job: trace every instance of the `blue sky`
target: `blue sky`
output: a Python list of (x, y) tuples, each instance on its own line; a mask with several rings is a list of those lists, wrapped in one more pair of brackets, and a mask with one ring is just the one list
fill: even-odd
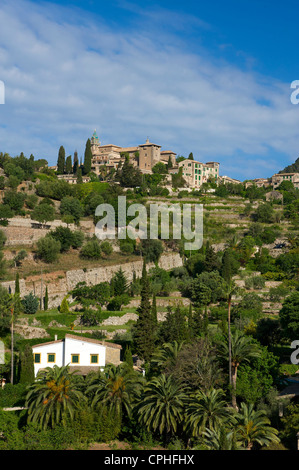
[(264, 0), (167, 1), (58, 1), (2, 0), (0, 4), (0, 79), (5, 83), (5, 104), (0, 105), (0, 150), (15, 156), (22, 151), (28, 156), (32, 153), (38, 158), (46, 158), (50, 164), (56, 164), (59, 146), (64, 145), (67, 155), (77, 152), (83, 156), (86, 142), (96, 128), (102, 143), (129, 146), (144, 143), (147, 137), (167, 150), (186, 156), (192, 151), (195, 159), (203, 162), (214, 160), (220, 162), (221, 174), (241, 179), (270, 176), (298, 158), (299, 138), (299, 107), (290, 102), (291, 82), (299, 79), (297, 43), (298, 1), (272, 2)]

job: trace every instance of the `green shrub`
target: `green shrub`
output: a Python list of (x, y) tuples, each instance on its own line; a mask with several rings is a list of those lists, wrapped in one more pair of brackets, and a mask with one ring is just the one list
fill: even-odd
[(27, 384), (20, 384), (22, 383), (15, 384), (7, 383), (4, 388), (0, 388), (0, 408), (19, 406), (23, 406), (25, 401)]
[(67, 314), (70, 312), (69, 307), (68, 300), (67, 302), (67, 297), (68, 296), (64, 297), (61, 303), (60, 308), (60, 313)]
[(112, 254), (113, 250), (112, 246), (111, 245), (108, 241), (103, 241), (105, 242), (102, 242), (100, 246), (101, 250), (104, 254), (108, 256)]
[(25, 296), (22, 300), (23, 309), (25, 314), (35, 314), (39, 307), (39, 300), (36, 296), (35, 297), (31, 291), (29, 294)]
[(60, 252), (61, 246), (60, 242), (52, 237), (47, 235), (37, 241), (37, 250), (36, 250), (38, 257), (47, 263), (51, 263), (57, 260)]
[(83, 258), (96, 259), (100, 259), (102, 254), (101, 251), (101, 247), (97, 239), (93, 239), (86, 242), (81, 249), (80, 254)]

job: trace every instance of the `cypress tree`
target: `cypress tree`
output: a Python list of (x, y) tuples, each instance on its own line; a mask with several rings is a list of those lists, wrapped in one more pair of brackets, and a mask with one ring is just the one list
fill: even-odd
[(62, 145), (59, 149), (57, 164), (57, 174), (64, 174), (65, 170), (65, 150), (63, 146)]
[(153, 294), (152, 307), (151, 309), (152, 313), (152, 317), (153, 323), (156, 327), (158, 324), (157, 313), (156, 296), (157, 295)]
[(15, 287), (15, 294), (20, 294), (19, 276), (19, 273), (16, 274)]
[(19, 314), (21, 312), (22, 306), (20, 295), (19, 275), (19, 273), (16, 274), (15, 287), (15, 292), (13, 297), (14, 311), (15, 314)]
[(155, 345), (154, 342), (154, 325), (151, 305), (150, 300), (150, 289), (149, 282), (146, 270), (146, 264), (144, 260), (141, 282), (141, 300), (140, 305), (137, 310), (139, 316), (136, 322), (133, 335), (135, 344), (136, 351), (140, 358), (144, 359), (145, 361), (149, 360), (154, 350)]
[(131, 350), (130, 346), (127, 346), (125, 350), (124, 357), (124, 362), (126, 362), (126, 365), (127, 363), (129, 367), (133, 367), (133, 359)]
[(67, 174), (71, 174), (73, 170), (72, 163), (72, 159), (71, 155), (69, 155), (66, 160), (66, 172)]
[(48, 310), (48, 288), (46, 287), (45, 295), (44, 300), (44, 310)]
[(204, 265), (205, 270), (209, 272), (218, 270), (220, 267), (220, 263), (217, 254), (212, 246), (208, 246), (206, 250)]
[(73, 174), (76, 174), (78, 169), (79, 163), (78, 156), (78, 152), (76, 151), (74, 152), (73, 167)]
[(25, 384), (29, 384), (33, 382), (35, 377), (34, 374), (34, 367), (33, 354), (31, 346), (28, 343), (24, 348), (20, 355), (20, 374), (19, 383)]
[(173, 309), (168, 306), (166, 318), (161, 327), (159, 336), (161, 342), (166, 343), (175, 341), (180, 342), (185, 341), (189, 339), (189, 331), (184, 312), (179, 305)]
[(91, 142), (89, 138), (86, 143), (85, 153), (84, 156), (83, 173), (86, 175), (90, 173), (91, 169), (92, 154), (91, 149)]
[(82, 169), (80, 168), (78, 168), (77, 173), (77, 184), (81, 184), (83, 182), (82, 175)]

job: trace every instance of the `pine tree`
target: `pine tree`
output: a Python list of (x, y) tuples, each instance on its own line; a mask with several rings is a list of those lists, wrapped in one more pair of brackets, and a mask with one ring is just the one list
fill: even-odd
[(85, 153), (84, 156), (83, 173), (86, 175), (90, 173), (91, 171), (92, 154), (91, 149), (91, 142), (89, 138), (86, 143)]
[(61, 146), (59, 150), (57, 164), (57, 174), (64, 174), (65, 170), (65, 150), (63, 146)]
[(154, 340), (154, 325), (151, 305), (150, 300), (150, 287), (148, 278), (146, 270), (146, 264), (144, 261), (141, 282), (141, 300), (140, 305), (137, 310), (137, 313), (139, 316), (136, 322), (133, 334), (135, 345), (136, 351), (139, 357), (147, 361), (149, 360), (154, 350), (155, 345)]
[(69, 155), (66, 160), (66, 172), (67, 174), (71, 174), (73, 170), (72, 163), (72, 159), (71, 155)]

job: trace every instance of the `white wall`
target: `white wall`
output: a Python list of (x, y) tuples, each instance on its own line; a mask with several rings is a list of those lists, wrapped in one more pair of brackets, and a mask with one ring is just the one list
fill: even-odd
[[(55, 365), (61, 367), (69, 364), (75, 366), (87, 366), (104, 367), (106, 358), (106, 347), (102, 345), (77, 339), (66, 337), (64, 341), (53, 342), (33, 347), (33, 353), (39, 353), (41, 356), (41, 363), (34, 363), (35, 376), (40, 368), (41, 369), (48, 367), (52, 367)], [(79, 363), (75, 364), (71, 364), (72, 354), (79, 354)], [(55, 363), (48, 363), (48, 354), (55, 354)], [(91, 354), (98, 354), (98, 363), (91, 363)]]
[[(39, 369), (42, 369), (50, 366), (51, 367), (56, 364), (60, 367), (63, 365), (63, 359), (64, 341), (56, 341), (58, 342), (53, 342), (49, 344), (41, 345), (33, 348), (33, 354), (40, 353), (41, 357), (41, 362), (38, 364), (34, 362), (34, 371), (36, 376)], [(48, 363), (48, 354), (55, 354), (56, 363)]]
[[(80, 356), (78, 366), (90, 366), (103, 367), (105, 366), (106, 350), (105, 346), (98, 344), (90, 342), (86, 342), (79, 339), (65, 337), (65, 364), (63, 365), (71, 364), (71, 354), (79, 354)], [(90, 354), (98, 354), (99, 358), (98, 364), (91, 364), (90, 359)]]

